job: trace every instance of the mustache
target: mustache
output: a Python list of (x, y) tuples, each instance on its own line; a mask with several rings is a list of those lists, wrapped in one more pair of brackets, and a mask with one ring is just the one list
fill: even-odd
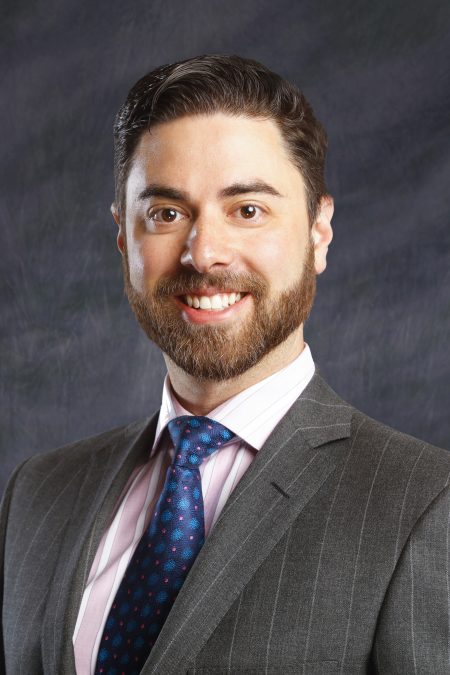
[(163, 277), (155, 284), (154, 295), (157, 299), (173, 295), (186, 295), (192, 293), (199, 288), (212, 287), (220, 289), (225, 292), (232, 288), (238, 291), (251, 293), (256, 299), (260, 299), (265, 295), (267, 288), (267, 283), (257, 275), (249, 272), (241, 273), (228, 272), (224, 273), (208, 273), (204, 274), (193, 271), (184, 270), (179, 272), (176, 276), (168, 277)]

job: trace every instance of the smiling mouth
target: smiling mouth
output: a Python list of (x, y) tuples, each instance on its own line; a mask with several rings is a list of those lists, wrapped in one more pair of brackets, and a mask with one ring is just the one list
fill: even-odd
[(220, 293), (212, 295), (195, 295), (193, 294), (178, 296), (183, 303), (192, 308), (210, 311), (220, 311), (235, 304), (249, 293), (243, 292), (232, 292), (230, 293)]

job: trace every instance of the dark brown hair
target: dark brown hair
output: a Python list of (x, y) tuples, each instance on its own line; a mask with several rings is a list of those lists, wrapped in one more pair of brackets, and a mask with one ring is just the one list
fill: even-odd
[(114, 154), (116, 203), (122, 215), (125, 210), (125, 187), (135, 149), (143, 132), (155, 124), (166, 122), (188, 115), (207, 114), (218, 112), (274, 120), (279, 128), (293, 162), (301, 172), (306, 187), (308, 215), (311, 224), (314, 220), (320, 199), (326, 192), (324, 174), (327, 139), (325, 131), (302, 92), (295, 86), (256, 61), (235, 56), (213, 55), (204, 55), (179, 62), (159, 67), (141, 78), (131, 89), (125, 102), (117, 113), (114, 128)]

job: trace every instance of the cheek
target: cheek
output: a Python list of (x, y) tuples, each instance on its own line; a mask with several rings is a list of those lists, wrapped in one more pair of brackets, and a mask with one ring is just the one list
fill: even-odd
[(251, 253), (254, 268), (267, 279), (270, 280), (271, 285), (274, 290), (282, 290), (296, 281), (301, 273), (306, 251), (306, 242), (300, 240), (299, 234), (288, 236), (279, 231), (269, 237), (265, 237), (253, 242), (252, 246), (246, 249), (253, 252)]
[(141, 293), (153, 289), (155, 284), (162, 276), (172, 274), (177, 267), (176, 258), (176, 246), (165, 237), (150, 237), (145, 241), (134, 241), (130, 242), (129, 253), (130, 281), (134, 288)]

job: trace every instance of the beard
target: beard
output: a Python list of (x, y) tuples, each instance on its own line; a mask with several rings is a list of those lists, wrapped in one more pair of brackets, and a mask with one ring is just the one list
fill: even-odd
[[(122, 260), (125, 291), (132, 310), (147, 336), (176, 364), (184, 371), (199, 380), (220, 382), (240, 376), (288, 338), (309, 317), (316, 291), (316, 275), (314, 267), (314, 247), (310, 240), (302, 272), (294, 285), (271, 298), (267, 282), (260, 276), (253, 273), (212, 273), (202, 274), (186, 268), (174, 277), (160, 278), (152, 291), (138, 292), (130, 283), (128, 254), (126, 248)], [(183, 319), (178, 308), (173, 301), (173, 295), (187, 295), (194, 290), (205, 286), (240, 290), (252, 294), (253, 312), (242, 322), (225, 322), (214, 325), (189, 323)]]

